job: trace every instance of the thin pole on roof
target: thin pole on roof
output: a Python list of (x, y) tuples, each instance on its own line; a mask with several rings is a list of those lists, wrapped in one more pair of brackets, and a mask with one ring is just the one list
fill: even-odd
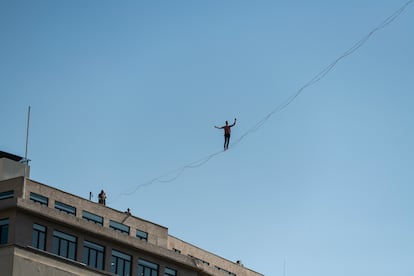
[(24, 162), (23, 164), (25, 165), (24, 168), (23, 189), (23, 198), (25, 198), (26, 186), (26, 181), (28, 166), (29, 161), (28, 158), (28, 147), (29, 133), (30, 119), (30, 115), (31, 107), (29, 104), (28, 109), (27, 125), (26, 132), (26, 142), (25, 153)]
[[(27, 123), (26, 136), (26, 142), (25, 153), (25, 157), (24, 162), (25, 160), (26, 165), (28, 165), (28, 149), (29, 133), (30, 119), (30, 115), (31, 107), (29, 104), (28, 111)], [(26, 175), (26, 169), (25, 171), (25, 177)]]

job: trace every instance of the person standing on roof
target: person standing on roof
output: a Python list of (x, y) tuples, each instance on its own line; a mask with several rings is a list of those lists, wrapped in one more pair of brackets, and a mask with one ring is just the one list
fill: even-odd
[(106, 205), (106, 193), (103, 191), (105, 190), (101, 190), (101, 191), (98, 196), (98, 203), (105, 205)]
[(225, 121), (225, 125), (220, 127), (216, 126), (215, 127), (215, 128), (220, 129), (224, 129), (224, 150), (227, 150), (229, 145), (230, 136), (231, 132), (231, 127), (235, 126), (236, 122), (236, 117), (234, 120), (234, 123), (231, 125), (228, 124), (228, 121)]

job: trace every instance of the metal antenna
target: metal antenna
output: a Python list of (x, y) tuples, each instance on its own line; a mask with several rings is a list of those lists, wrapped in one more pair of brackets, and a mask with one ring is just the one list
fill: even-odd
[(26, 164), (27, 166), (29, 161), (28, 158), (28, 146), (29, 134), (30, 118), (30, 114), (31, 106), (29, 106), (28, 109), (27, 127), (26, 134), (26, 143), (25, 154), (25, 158), (24, 160)]
[(25, 198), (26, 186), (26, 181), (28, 166), (29, 161), (28, 158), (28, 146), (29, 134), (30, 116), (30, 112), (31, 108), (29, 104), (28, 111), (27, 125), (26, 134), (26, 144), (24, 162), (23, 164), (25, 165), (24, 168), (23, 188), (23, 198)]

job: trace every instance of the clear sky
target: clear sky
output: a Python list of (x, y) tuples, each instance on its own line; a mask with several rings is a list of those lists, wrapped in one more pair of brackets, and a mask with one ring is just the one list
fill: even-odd
[[(141, 186), (156, 177), (221, 150), (223, 146), (223, 131), (213, 127), (237, 118), (231, 141), (235, 141), (285, 100), (405, 3), (405, 1), (303, 1), (40, 1), (1, 0), (0, 8), (0, 150), (24, 156), (27, 109), (31, 105), (29, 154), (32, 179), (86, 198), (91, 190), (96, 196), (102, 188), (107, 192), (109, 206), (123, 211), (129, 207), (134, 215), (168, 227), (170, 234), (233, 261), (240, 260), (248, 267), (269, 276), (283, 276), (285, 263), (287, 276), (363, 276), (414, 275), (414, 129), (414, 2), (388, 27), (375, 33), (360, 49), (341, 61), (324, 79), (308, 88), (285, 109), (275, 114), (257, 131), (249, 134), (233, 148), (215, 156), (202, 166), (185, 170), (175, 181)], [(119, 195), (135, 190), (128, 197)]]

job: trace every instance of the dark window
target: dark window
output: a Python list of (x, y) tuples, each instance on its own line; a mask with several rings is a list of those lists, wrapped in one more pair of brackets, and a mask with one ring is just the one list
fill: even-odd
[(229, 275), (234, 276), (236, 276), (236, 274), (229, 271), (225, 269), (221, 268), (217, 266), (214, 267), (217, 269), (217, 270)]
[(30, 195), (30, 199), (35, 202), (40, 203), (40, 204), (48, 206), (48, 198), (44, 196), (31, 192)]
[(0, 244), (6, 244), (8, 241), (8, 237), (9, 219), (7, 218), (3, 219), (0, 219)]
[(103, 224), (103, 217), (101, 216), (96, 215), (92, 213), (85, 211), (83, 211), (82, 214), (83, 219), (84, 219), (91, 222), (98, 224), (102, 226)]
[(9, 190), (11, 191), (0, 192), (0, 200), (2, 200), (12, 198), (14, 197), (14, 192), (13, 190)]
[(131, 272), (131, 256), (123, 253), (116, 250), (112, 250), (111, 263), (111, 272), (117, 275), (126, 276), (130, 276)]
[(141, 230), (139, 230), (137, 229), (136, 233), (136, 237), (141, 240), (148, 241), (148, 233)]
[(58, 231), (55, 230), (53, 233), (53, 253), (55, 254), (69, 259), (76, 260), (76, 252), (77, 238), (74, 236)]
[(190, 257), (204, 264), (209, 265), (210, 265), (210, 263), (204, 260), (198, 258), (191, 255), (187, 255)]
[(130, 228), (130, 227), (121, 223), (110, 220), (110, 222), (109, 227), (117, 231), (121, 231), (119, 232), (124, 233), (129, 234)]
[(70, 205), (57, 201), (55, 201), (55, 209), (62, 211), (68, 214), (76, 216), (76, 208)]
[(177, 276), (177, 271), (173, 269), (167, 268), (165, 268), (164, 275), (165, 276)]
[(32, 246), (41, 250), (45, 250), (46, 238), (46, 227), (38, 224), (34, 224), (33, 227), (32, 242)]
[(181, 250), (174, 248), (173, 247), (173, 251), (177, 253), (181, 254)]
[(158, 265), (154, 263), (149, 262), (141, 259), (139, 259), (138, 264), (138, 275), (141, 276), (158, 276)]
[(88, 241), (84, 241), (83, 254), (83, 263), (91, 267), (102, 270), (104, 269), (104, 247), (100, 245)]

